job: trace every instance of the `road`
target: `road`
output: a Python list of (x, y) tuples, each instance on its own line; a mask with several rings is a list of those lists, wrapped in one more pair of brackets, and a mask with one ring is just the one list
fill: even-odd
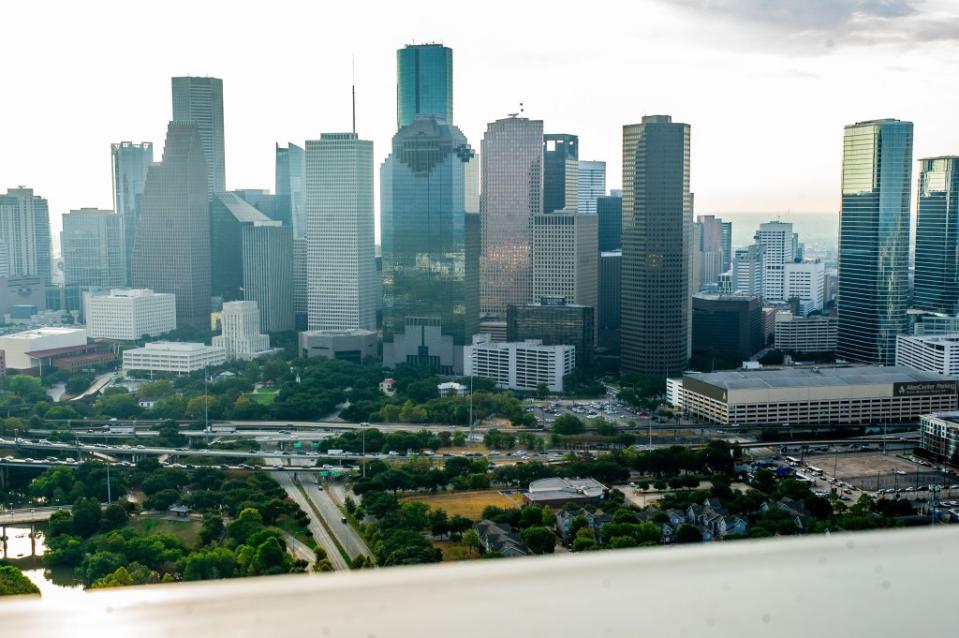
[(283, 535), (288, 548), (296, 559), (300, 559), (305, 560), (308, 564), (308, 570), (312, 570), (316, 562), (316, 553), (306, 545), (287, 532), (284, 532)]
[(324, 527), (313, 508), (293, 480), (293, 476), (285, 472), (271, 472), (271, 476), (283, 487), (287, 494), (308, 516), (310, 520), (308, 528), (319, 545), (325, 549), (330, 560), (336, 570), (348, 570), (349, 566), (341, 555), (332, 538)]
[(306, 480), (301, 483), (309, 499), (317, 508), (340, 544), (352, 558), (360, 554), (371, 555), (370, 549), (352, 526), (342, 522), (343, 514), (330, 494), (326, 489), (322, 489), (310, 480)]
[(69, 506), (51, 506), (47, 507), (42, 507), (14, 510), (0, 511), (0, 525), (13, 525), (22, 523), (47, 521), (56, 512), (65, 509), (69, 509)]

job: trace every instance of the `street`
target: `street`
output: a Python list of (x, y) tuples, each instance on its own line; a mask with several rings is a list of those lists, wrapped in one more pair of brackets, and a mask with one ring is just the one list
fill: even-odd
[(360, 554), (369, 556), (371, 552), (363, 540), (350, 524), (342, 522), (343, 514), (327, 490), (321, 489), (310, 478), (301, 482), (307, 496), (321, 514), (336, 538), (344, 549), (352, 558)]
[(295, 483), (291, 474), (284, 472), (271, 472), (271, 476), (283, 487), (290, 499), (294, 501), (308, 516), (310, 520), (308, 527), (317, 543), (325, 549), (329, 558), (335, 569), (340, 570), (348, 570), (349, 566), (342, 556), (311, 505)]

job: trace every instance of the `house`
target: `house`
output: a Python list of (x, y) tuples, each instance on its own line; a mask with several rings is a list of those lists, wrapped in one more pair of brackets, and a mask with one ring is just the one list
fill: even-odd
[(575, 509), (575, 508), (561, 510), (556, 516), (556, 526), (564, 544), (567, 545), (573, 540), (569, 534), (571, 525), (574, 518), (581, 516), (585, 518), (594, 536), (594, 540), (598, 539), (600, 530), (602, 526), (610, 522), (612, 518), (601, 510), (596, 510), (594, 513), (584, 508)]
[(395, 396), (396, 394), (395, 380), (391, 378), (384, 378), (379, 384), (379, 391), (386, 396), (391, 397)]
[(679, 510), (673, 509), (669, 509), (665, 511), (669, 519), (669, 523), (675, 530), (681, 525), (686, 522), (686, 517), (684, 513)]
[(167, 508), (169, 512), (179, 518), (184, 518), (188, 517), (191, 510), (190, 507), (182, 504), (175, 504)]
[(764, 514), (774, 508), (787, 513), (791, 516), (796, 527), (801, 531), (805, 530), (811, 516), (801, 502), (788, 498), (783, 498), (776, 503), (765, 502), (760, 505), (760, 513)]
[(541, 479), (531, 482), (527, 492), (523, 495), (528, 502), (538, 505), (563, 506), (567, 503), (586, 504), (602, 500), (605, 496), (608, 490), (606, 486), (591, 478), (566, 478), (554, 477)]
[(745, 534), (748, 526), (745, 520), (737, 516), (730, 515), (719, 499), (715, 498), (706, 498), (701, 506), (694, 504), (687, 508), (685, 520), (689, 524), (704, 528), (709, 530), (711, 537), (723, 538), (731, 534)]
[(505, 557), (528, 556), (530, 551), (518, 534), (513, 531), (510, 525), (496, 523), (485, 519), (478, 522), (474, 527), (478, 534), (485, 552), (495, 552)]
[(468, 389), (466, 385), (460, 384), (455, 382), (449, 381), (437, 385), (437, 390), (440, 397), (457, 396), (465, 396)]

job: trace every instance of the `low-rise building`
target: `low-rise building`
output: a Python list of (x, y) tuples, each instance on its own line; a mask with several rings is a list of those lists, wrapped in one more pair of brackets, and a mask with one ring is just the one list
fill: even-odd
[(683, 375), (682, 404), (686, 412), (720, 425), (767, 424), (771, 425), (908, 423), (917, 422), (923, 413), (957, 409), (957, 379), (906, 367), (850, 366), (836, 367), (769, 368)]
[(452, 396), (464, 396), (467, 394), (468, 386), (451, 381), (438, 384), (437, 388), (439, 396), (443, 397)]
[(0, 350), (4, 351), (6, 359), (6, 369), (17, 371), (27, 371), (39, 366), (31, 356), (30, 353), (76, 346), (83, 346), (87, 344), (87, 334), (83, 328), (54, 327), (44, 327), (0, 336)]
[(390, 378), (384, 378), (378, 385), (379, 391), (386, 396), (391, 397), (396, 395), (396, 383), (394, 379)]
[(107, 293), (84, 293), (85, 314), (88, 335), (92, 338), (133, 341), (148, 337), (156, 337), (176, 329), (176, 306), (175, 295), (167, 293), (157, 293), (148, 289), (112, 289)]
[(130, 349), (123, 352), (123, 371), (167, 372), (183, 374), (221, 365), (226, 362), (226, 352), (222, 347), (210, 346), (200, 343), (176, 342), (160, 342), (147, 343), (143, 348)]
[(514, 532), (510, 525), (497, 523), (485, 519), (480, 521), (474, 526), (485, 552), (499, 554), (506, 557), (528, 556), (531, 552), (518, 534)]
[(545, 385), (552, 392), (563, 392), (563, 377), (575, 368), (575, 347), (567, 345), (544, 346), (539, 340), (530, 340), (522, 342), (502, 343), (493, 342), (489, 335), (475, 335), (472, 345), (464, 347), (464, 376), (479, 376), (492, 379), (498, 387), (523, 391), (535, 391), (541, 385)]
[(896, 349), (896, 365), (903, 366), (944, 375), (959, 375), (959, 334), (915, 336), (903, 335), (897, 336)]
[(299, 333), (299, 348), (300, 356), (305, 358), (320, 357), (361, 363), (365, 360), (377, 357), (377, 334), (373, 331), (361, 329), (347, 329), (339, 330), (331, 329), (329, 330), (310, 330)]
[(762, 349), (762, 311), (758, 297), (746, 295), (730, 295), (699, 293), (692, 296), (692, 352), (706, 352), (730, 355), (740, 355), (745, 359)]
[(798, 316), (788, 311), (780, 311), (775, 314), (775, 348), (782, 351), (801, 353), (817, 353), (832, 352), (836, 350), (838, 331), (838, 318), (834, 316), (822, 315), (814, 315), (806, 317)]
[(936, 460), (950, 462), (954, 464), (959, 460), (959, 412), (952, 411), (923, 415), (920, 420), (920, 428), (921, 432), (920, 447)]
[(527, 491), (524, 495), (528, 502), (538, 505), (562, 506), (568, 503), (585, 504), (599, 501), (604, 498), (608, 490), (606, 486), (592, 478), (570, 478), (554, 477), (541, 479), (531, 482)]

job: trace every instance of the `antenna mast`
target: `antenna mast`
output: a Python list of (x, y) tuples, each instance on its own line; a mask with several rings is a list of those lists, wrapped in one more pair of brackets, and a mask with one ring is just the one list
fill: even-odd
[(355, 54), (351, 56), (352, 85), (352, 129), (354, 134), (356, 134), (356, 112), (355, 89)]

